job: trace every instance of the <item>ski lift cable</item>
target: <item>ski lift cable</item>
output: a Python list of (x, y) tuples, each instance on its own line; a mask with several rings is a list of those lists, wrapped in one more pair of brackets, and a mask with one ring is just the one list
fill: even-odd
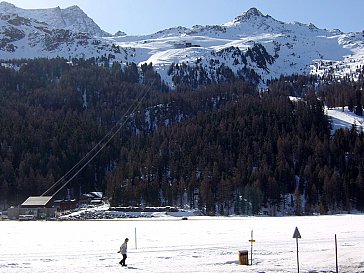
[[(87, 160), (92, 153), (107, 139), (109, 138), (109, 137), (118, 125), (122, 120), (124, 116), (131, 115), (140, 104), (141, 104), (141, 99), (145, 99), (144, 98), (149, 91), (149, 89), (147, 89), (145, 93), (141, 93), (134, 104), (130, 105), (126, 112), (125, 113), (120, 119), (109, 131), (89, 152), (63, 176), (56, 182), (46, 191), (41, 195), (43, 196), (47, 194), (47, 193), (60, 184), (65, 180), (66, 180), (67, 175), (68, 176), (76, 169)], [(136, 103), (139, 101), (140, 103)]]
[[(67, 184), (83, 170), (98, 154), (103, 150), (116, 134), (121, 130), (122, 126), (121, 124), (120, 126), (110, 137), (96, 152), (91, 158), (76, 171), (61, 187), (51, 196), (53, 196), (57, 195)], [(126, 119), (124, 123), (125, 124), (128, 119)]]
[[(49, 192), (54, 188), (65, 180), (67, 176), (68, 176), (84, 162), (99, 146), (102, 142), (104, 142), (113, 130), (114, 130), (118, 123), (116, 123), (104, 137), (87, 153), (80, 161), (76, 164), (65, 174), (58, 180), (49, 188), (42, 194), (42, 196), (46, 195)], [(131, 107), (130, 105), (129, 108), (126, 112), (127, 113), (130, 111)]]
[(83, 164), (86, 159), (92, 154), (105, 139), (109, 136), (110, 132), (110, 131), (114, 130), (115, 125), (96, 145), (76, 164), (65, 174), (58, 180), (49, 188), (41, 195), (43, 196), (50, 192), (53, 189), (64, 181), (66, 180), (67, 176), (68, 176), (76, 169), (82, 164)]
[[(55, 195), (69, 183), (78, 173), (90, 163), (93, 159), (111, 140), (115, 136), (130, 117), (129, 117), (141, 104), (147, 94), (150, 88), (148, 88), (144, 94), (142, 92), (141, 94), (133, 105), (131, 105), (125, 113), (112, 129), (110, 129), (108, 133), (103, 137), (103, 139), (98, 142), (91, 151), (87, 154), (69, 171), (59, 180), (51, 187), (53, 188), (60, 184), (63, 181), (66, 180), (65, 182), (63, 185), (53, 196)], [(83, 164), (81, 168), (73, 175), (67, 180), (66, 177), (70, 175), (75, 169), (79, 168), (80, 164)], [(88, 160), (89, 156), (95, 151), (96, 151), (94, 155)], [(125, 116), (127, 117), (122, 124), (122, 120)], [(115, 127), (117, 129), (114, 133)], [(42, 195), (50, 192), (48, 191)], [(106, 142), (103, 144), (101, 143)], [(86, 161), (86, 163), (83, 162)]]
[[(51, 196), (54, 196), (62, 189), (82, 170), (99, 154), (111, 140), (121, 129), (124, 124), (130, 119), (130, 117), (142, 103), (146, 96), (150, 91), (153, 84), (154, 80), (148, 88), (147, 88), (145, 92), (141, 92), (135, 102), (131, 105), (129, 107), (119, 120), (108, 132), (80, 161), (76, 164), (64, 175), (42, 194), (41, 196), (45, 196), (47, 194), (53, 189), (62, 183), (63, 183), (62, 187), (58, 190)], [(72, 173), (76, 170), (81, 166), (81, 167), (73, 176)], [(123, 122), (124, 117), (126, 117), (125, 121)], [(91, 155), (94, 153), (93, 157)], [(91, 156), (90, 160), (88, 158)], [(70, 175), (71, 177), (67, 179)]]
[(130, 115), (123, 115), (126, 116), (126, 117), (123, 123), (121, 123), (122, 117), (119, 121), (120, 125), (115, 132), (111, 134), (111, 135), (107, 140), (96, 152), (85, 164), (81, 166), (81, 168), (77, 170), (77, 172), (70, 177), (62, 186), (61, 188), (60, 188), (52, 195), (53, 197), (59, 193), (71, 180), (75, 177), (92, 161), (107, 145), (113, 138), (121, 129), (131, 117), (131, 114), (135, 112), (135, 110), (139, 107), (149, 91), (150, 88), (148, 88), (148, 89), (140, 99), (134, 108), (134, 109), (130, 114)]
[[(118, 123), (116, 123), (104, 137), (87, 153), (80, 161), (76, 164), (64, 175), (42, 194), (42, 196), (46, 194), (54, 188), (59, 184), (66, 179), (67, 175), (68, 176), (76, 169), (93, 153), (101, 144), (103, 142), (109, 137), (110, 133), (114, 130)], [(126, 112), (126, 113), (130, 111), (131, 105)]]

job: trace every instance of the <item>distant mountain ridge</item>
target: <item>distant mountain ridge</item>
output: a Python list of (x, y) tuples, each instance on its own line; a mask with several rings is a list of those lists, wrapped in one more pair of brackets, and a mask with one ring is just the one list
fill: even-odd
[[(269, 80), (285, 75), (298, 74), (343, 77), (349, 77), (356, 80), (364, 63), (364, 40), (363, 33), (344, 33), (339, 30), (330, 30), (320, 29), (312, 24), (286, 23), (279, 21), (268, 15), (263, 15), (257, 8), (252, 8), (238, 16), (231, 21), (221, 25), (204, 26), (198, 25), (191, 28), (181, 27), (173, 27), (148, 35), (132, 36), (120, 31), (114, 36), (100, 29), (79, 7), (75, 6), (64, 9), (57, 8), (36, 10), (23, 10), (5, 2), (0, 2), (0, 59), (8, 60), (13, 59), (43, 57), (52, 58), (56, 57), (73, 58), (94, 58), (102, 62), (110, 62), (117, 61), (121, 63), (133, 62), (140, 66), (144, 63), (152, 63), (155, 69), (166, 83), (172, 87), (179, 83), (189, 83), (193, 74), (195, 84), (202, 84), (224, 80), (231, 73), (249, 80), (252, 76), (260, 86), (265, 86)], [(182, 70), (179, 65), (190, 68)]]
[(76, 5), (63, 9), (59, 7), (47, 9), (23, 9), (19, 8), (12, 4), (5, 2), (0, 2), (0, 14), (15, 14), (21, 17), (34, 19), (40, 22), (45, 22), (50, 28), (57, 29), (65, 29), (70, 30), (76, 32), (85, 32), (92, 35), (99, 36), (110, 36), (110, 34), (103, 30)]

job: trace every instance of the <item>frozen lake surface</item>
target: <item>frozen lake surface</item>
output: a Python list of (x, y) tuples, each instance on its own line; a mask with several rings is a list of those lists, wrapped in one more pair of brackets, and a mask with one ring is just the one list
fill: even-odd
[[(296, 240), (292, 238), (296, 225), (302, 237), (299, 241), (300, 272), (335, 272), (335, 246), (334, 239), (336, 233), (338, 242), (338, 250), (339, 272), (364, 272), (364, 215), (343, 215), (337, 216), (287, 217), (191, 217), (187, 220), (171, 217), (149, 219), (85, 221), (0, 221), (0, 272), (34, 273), (43, 272), (88, 272), (121, 272), (126, 269), (132, 272), (164, 272), (219, 273), (248, 272), (297, 272), (296, 249)], [(254, 230), (253, 266), (239, 265), (238, 250), (249, 250), (250, 259), (250, 242), (251, 230)], [(121, 257), (117, 252), (125, 237), (129, 237), (127, 268), (122, 268), (118, 263)]]

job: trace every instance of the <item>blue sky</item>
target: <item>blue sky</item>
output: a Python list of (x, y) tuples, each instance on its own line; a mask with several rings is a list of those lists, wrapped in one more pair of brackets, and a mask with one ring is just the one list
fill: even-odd
[(25, 9), (57, 7), (65, 8), (72, 5), (77, 5), (104, 30), (111, 33), (121, 30), (131, 35), (150, 34), (171, 27), (180, 26), (191, 27), (195, 25), (207, 25), (222, 24), (232, 20), (237, 16), (252, 7), (258, 8), (264, 15), (268, 14), (279, 21), (290, 22), (312, 23), (320, 28), (333, 29), (337, 28), (345, 32), (364, 30), (364, 21), (363, 17), (364, 5), (364, 0), (238, 0), (121, 0), (23, 0), (6, 0), (17, 6)]

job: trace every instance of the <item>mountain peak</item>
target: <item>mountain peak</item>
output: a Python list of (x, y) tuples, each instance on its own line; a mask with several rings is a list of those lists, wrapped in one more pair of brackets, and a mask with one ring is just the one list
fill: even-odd
[(253, 7), (251, 8), (247, 11), (245, 12), (245, 16), (263, 16), (263, 15), (257, 8)]
[(264, 19), (271, 18), (269, 15), (263, 15), (257, 8), (253, 7), (248, 10), (235, 18), (233, 21), (228, 22), (222, 26), (234, 26), (239, 25), (242, 23), (254, 20), (254, 21), (259, 19), (258, 18)]
[(1, 7), (5, 7), (9, 6), (10, 7), (14, 7), (16, 6), (12, 4), (5, 1), (1, 1), (0, 4)]
[(63, 9), (58, 6), (54, 8), (42, 9), (25, 9), (19, 8), (4, 1), (0, 3), (0, 13), (11, 13), (16, 14), (21, 17), (27, 18), (34, 19), (40, 22), (44, 22), (52, 28), (55, 29), (66, 29), (70, 30), (74, 32), (85, 32), (92, 35), (99, 36), (110, 36), (112, 35), (104, 31), (90, 18), (87, 15), (79, 6), (75, 5)]
[(0, 3), (0, 10), (6, 11), (16, 8), (16, 6), (10, 3), (3, 1), (1, 2)]
[(72, 10), (84, 13), (84, 11), (77, 5), (74, 5), (70, 6), (64, 9), (68, 10)]
[(255, 17), (265, 17), (257, 8), (253, 7), (254, 8), (251, 8), (247, 11), (245, 12), (241, 15), (237, 17), (236, 17), (234, 21), (240, 21), (240, 22), (248, 20)]
[(236, 26), (242, 24), (240, 23), (245, 23), (251, 21), (262, 20), (270, 18), (272, 18), (268, 15), (264, 15), (256, 8), (254, 7), (250, 8), (250, 9), (238, 16), (232, 21), (226, 23), (222, 26)]

